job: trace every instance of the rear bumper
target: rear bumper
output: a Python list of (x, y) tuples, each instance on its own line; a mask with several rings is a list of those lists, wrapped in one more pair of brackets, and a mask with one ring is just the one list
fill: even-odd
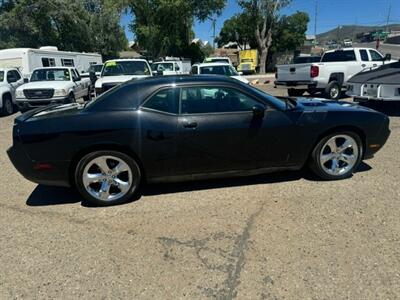
[(58, 98), (42, 99), (38, 100), (26, 99), (19, 98), (16, 102), (17, 105), (20, 110), (27, 110), (45, 106), (53, 104), (64, 104), (69, 103), (69, 98), (67, 97), (60, 97)]
[(278, 80), (274, 82), (276, 88), (293, 89), (316, 89), (318, 85), (318, 82), (316, 81), (280, 81)]
[(364, 154), (364, 159), (369, 159), (373, 157), (375, 153), (377, 153), (384, 146), (388, 139), (391, 133), (390, 129), (389, 128), (389, 119), (387, 116), (386, 118), (382, 125), (380, 130), (378, 131), (376, 135), (371, 137), (367, 138), (366, 143), (366, 148)]
[(8, 156), (14, 166), (20, 174), (28, 180), (38, 184), (54, 186), (60, 186), (67, 187), (71, 186), (69, 178), (69, 162), (61, 162), (49, 163), (53, 167), (50, 169), (38, 169), (38, 162), (31, 160), (25, 152), (20, 144), (14, 145), (6, 151)]

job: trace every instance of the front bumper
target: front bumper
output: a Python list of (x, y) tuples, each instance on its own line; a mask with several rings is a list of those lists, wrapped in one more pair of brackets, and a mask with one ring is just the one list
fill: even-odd
[(318, 85), (318, 82), (316, 81), (281, 81), (277, 80), (273, 83), (275, 84), (275, 88), (294, 89), (316, 89)]
[(45, 106), (53, 104), (64, 104), (69, 103), (69, 97), (52, 97), (54, 98), (46, 99), (34, 99), (18, 98), (16, 99), (16, 103), (19, 109), (22, 110), (27, 110)]

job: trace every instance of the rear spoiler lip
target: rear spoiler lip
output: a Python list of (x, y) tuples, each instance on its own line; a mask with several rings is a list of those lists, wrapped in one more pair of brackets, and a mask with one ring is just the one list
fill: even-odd
[(34, 109), (24, 113), (16, 118), (15, 119), (15, 124), (23, 123), (24, 122), (32, 117), (38, 113), (60, 105), (61, 104), (50, 104), (50, 105)]

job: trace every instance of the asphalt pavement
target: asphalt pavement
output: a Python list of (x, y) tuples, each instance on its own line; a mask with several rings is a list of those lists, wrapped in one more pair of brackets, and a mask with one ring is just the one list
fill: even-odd
[[(80, 196), (74, 190), (38, 186), (25, 180), (13, 167), (4, 153), (12, 143), (11, 135), (14, 116), (0, 119), (0, 299), (235, 299), (400, 299), (400, 108), (395, 105), (377, 105), (378, 109), (390, 114), (392, 134), (385, 147), (371, 160), (366, 161), (351, 179), (332, 182), (318, 181), (306, 171), (279, 173), (239, 179), (230, 179), (146, 186), (139, 200), (120, 206), (99, 208), (82, 205)], [(262, 87), (274, 94), (280, 93), (270, 85)]]

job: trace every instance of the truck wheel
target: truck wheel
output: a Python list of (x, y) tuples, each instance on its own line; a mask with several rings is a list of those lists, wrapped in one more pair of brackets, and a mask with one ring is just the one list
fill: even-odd
[(331, 81), (328, 85), (325, 90), (324, 95), (325, 98), (335, 100), (339, 100), (341, 95), (341, 85), (336, 81)]
[(68, 98), (68, 103), (75, 103), (76, 101), (75, 97), (73, 93), (71, 93)]
[(87, 102), (91, 100), (91, 90), (89, 87), (88, 90), (87, 96), (84, 96), (83, 98), (85, 102)]
[(288, 89), (288, 95), (291, 97), (298, 97), (303, 95), (305, 91), (305, 90), (292, 89)]
[(14, 105), (13, 105), (11, 97), (8, 95), (4, 95), (3, 97), (2, 104), (1, 115), (7, 116), (12, 114), (14, 111)]

